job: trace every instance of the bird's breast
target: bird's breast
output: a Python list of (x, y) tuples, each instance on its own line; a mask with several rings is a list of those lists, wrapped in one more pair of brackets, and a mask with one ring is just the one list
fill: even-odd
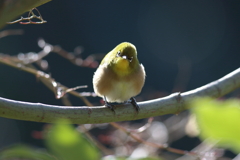
[(111, 89), (106, 95), (107, 100), (110, 102), (123, 102), (128, 100), (132, 97), (138, 94), (140, 92), (137, 90), (136, 89), (134, 81), (116, 81), (112, 83)]
[(120, 76), (124, 76), (130, 74), (131, 70), (129, 67), (129, 61), (125, 59), (119, 59), (115, 65), (113, 65), (113, 69), (115, 73), (116, 73)]
[(94, 89), (95, 93), (100, 96), (103, 97), (105, 96), (107, 98), (108, 102), (122, 102), (126, 101), (140, 93), (145, 81), (145, 73), (144, 68), (141, 64), (136, 71), (126, 76), (119, 76), (116, 72), (111, 69), (110, 70), (107, 66), (101, 65), (97, 70), (94, 75), (93, 79)]

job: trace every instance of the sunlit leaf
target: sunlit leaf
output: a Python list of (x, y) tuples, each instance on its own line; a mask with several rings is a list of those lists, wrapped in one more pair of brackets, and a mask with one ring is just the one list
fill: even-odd
[(99, 159), (99, 153), (95, 147), (80, 133), (71, 125), (67, 124), (62, 124), (67, 122), (65, 121), (61, 121), (58, 123), (53, 125), (53, 126), (48, 133), (46, 139), (46, 143), (51, 152), (62, 160), (95, 160)]
[(219, 146), (227, 147), (238, 153), (240, 152), (240, 101), (238, 100), (233, 100), (219, 101), (213, 100), (206, 98), (202, 98), (200, 99), (196, 99), (191, 105), (195, 106), (192, 110), (194, 114), (195, 113), (197, 120), (197, 122), (201, 131), (201, 135), (200, 133), (201, 138), (206, 139), (211, 139), (218, 143), (216, 144)]
[(34, 148), (29, 147), (24, 145), (17, 145), (8, 148), (1, 151), (0, 152), (0, 158), (1, 160), (5, 160), (12, 159), (10, 160), (22, 158), (23, 159), (40, 160), (56, 160), (46, 152), (42, 150)]

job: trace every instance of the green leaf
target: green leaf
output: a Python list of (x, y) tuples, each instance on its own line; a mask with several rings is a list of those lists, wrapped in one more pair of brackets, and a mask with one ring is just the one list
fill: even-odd
[(67, 122), (62, 120), (58, 122), (59, 123), (53, 125), (53, 126), (48, 133), (46, 139), (46, 143), (49, 149), (61, 160), (95, 160), (99, 159), (99, 153), (97, 149), (80, 133), (75, 129), (72, 125), (66, 124)]
[(0, 29), (7, 24), (5, 23), (13, 20), (19, 16), (33, 8), (37, 7), (41, 5), (50, 1), (52, 0), (1, 0), (0, 3)]
[(0, 160), (15, 159), (24, 158), (24, 159), (41, 160), (54, 160), (56, 159), (49, 155), (48, 156), (47, 152), (38, 149), (27, 147), (29, 146), (21, 145), (16, 145), (3, 150), (0, 153)]
[(240, 101), (238, 100), (233, 100), (235, 99), (224, 101), (220, 101), (212, 100), (208, 98), (203, 98), (199, 99), (196, 99), (191, 105), (195, 106), (192, 110), (195, 115), (196, 115), (197, 121), (198, 124), (201, 132), (200, 136), (203, 140), (209, 138), (213, 140), (218, 142), (217, 145), (220, 146), (229, 148), (238, 153), (240, 152)]

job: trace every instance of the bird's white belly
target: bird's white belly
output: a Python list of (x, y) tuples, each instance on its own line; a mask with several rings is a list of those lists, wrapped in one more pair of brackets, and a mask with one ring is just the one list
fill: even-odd
[(118, 103), (124, 102), (128, 100), (132, 97), (137, 95), (138, 93), (133, 86), (133, 82), (129, 81), (130, 82), (124, 81), (122, 82), (116, 82), (112, 84), (113, 86), (112, 85), (112, 90), (110, 91), (105, 95), (108, 102), (120, 102)]

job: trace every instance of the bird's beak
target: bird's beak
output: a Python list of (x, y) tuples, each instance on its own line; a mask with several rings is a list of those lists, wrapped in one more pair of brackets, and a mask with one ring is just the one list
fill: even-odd
[(127, 59), (127, 56), (125, 55), (122, 56), (123, 59)]

